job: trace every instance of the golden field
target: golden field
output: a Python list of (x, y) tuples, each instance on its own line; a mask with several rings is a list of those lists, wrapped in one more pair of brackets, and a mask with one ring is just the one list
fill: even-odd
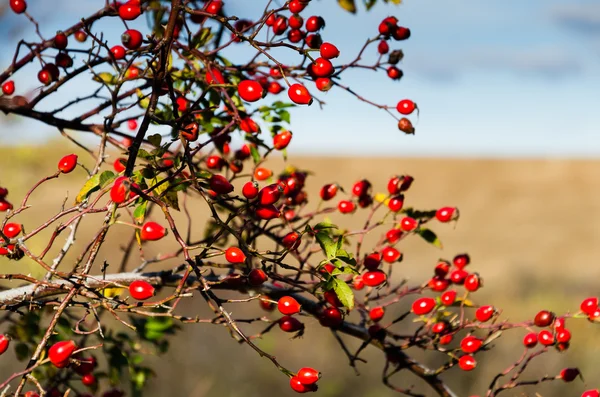
[[(315, 197), (322, 183), (337, 182), (348, 188), (360, 177), (374, 182), (375, 191), (384, 191), (387, 180), (392, 174), (411, 174), (416, 180), (406, 196), (406, 204), (423, 210), (448, 205), (457, 206), (462, 214), (457, 226), (432, 225), (445, 247), (441, 251), (414, 237), (401, 244), (404, 261), (396, 265), (395, 277), (409, 277), (413, 283), (421, 283), (430, 275), (438, 257), (451, 258), (455, 253), (468, 252), (472, 258), (471, 270), (479, 272), (486, 285), (473, 299), (479, 303), (493, 304), (504, 309), (503, 316), (516, 321), (528, 319), (543, 307), (558, 312), (575, 311), (584, 297), (599, 294), (600, 218), (600, 161), (578, 160), (371, 158), (333, 158), (291, 157), (289, 164), (316, 172), (307, 181), (309, 196)], [(187, 325), (172, 341), (172, 348), (166, 355), (150, 359), (158, 374), (145, 396), (291, 396), (286, 380), (268, 361), (257, 356), (251, 349), (232, 340), (226, 330), (214, 325)], [(359, 364), (360, 376), (355, 375), (333, 337), (313, 320), (307, 320), (307, 334), (301, 339), (291, 341), (276, 330), (257, 342), (291, 369), (306, 365), (321, 369), (324, 374), (318, 396), (396, 396), (379, 382), (384, 359), (378, 352), (369, 350), (364, 354), (369, 364)], [(45, 147), (0, 149), (0, 185), (9, 187), (12, 204), (19, 203), (27, 189), (42, 177), (52, 174), (61, 155), (74, 150), (65, 142)], [(535, 379), (547, 374), (554, 375), (565, 366), (579, 366), (589, 387), (600, 387), (597, 357), (600, 353), (600, 327), (581, 320), (567, 322), (575, 337), (568, 353), (545, 355), (525, 373), (524, 379)], [(520, 341), (526, 331), (516, 330), (505, 334), (497, 344), (499, 349), (482, 353), (478, 368), (466, 376), (454, 368), (444, 376), (460, 396), (483, 395), (492, 376), (514, 362), (522, 352)], [(17, 218), (29, 231), (51, 211), (57, 212), (68, 190), (70, 203), (85, 180), (82, 173), (73, 173), (44, 184), (31, 198), (32, 207)], [(510, 390), (502, 394), (508, 396), (535, 396), (535, 390), (545, 397), (575, 395), (585, 387), (579, 380), (567, 389), (558, 383), (537, 388)], [(101, 254), (110, 264), (118, 259), (118, 245), (131, 235), (126, 226), (111, 235)], [(39, 270), (25, 259), (15, 264), (0, 258), (1, 273), (24, 272), (39, 274)], [(362, 227), (364, 216), (332, 216), (336, 223), (351, 230)], [(75, 248), (81, 249), (101, 219), (89, 219)], [(3, 356), (0, 362), (0, 374), (23, 369), (25, 365)], [(426, 396), (431, 395), (427, 388), (410, 376), (399, 376), (395, 383), (405, 386), (413, 385)], [(202, 299), (188, 301), (183, 308), (188, 313), (207, 314)], [(188, 204), (198, 219), (205, 219), (206, 209), (199, 201)], [(149, 252), (155, 253), (174, 246), (173, 240), (151, 247)], [(244, 316), (262, 313), (250, 302), (242, 311)], [(39, 250), (44, 242), (42, 238), (31, 242), (30, 249)], [(283, 165), (279, 160), (268, 163), (277, 173)], [(171, 261), (164, 265), (154, 265), (147, 270), (159, 270), (175, 263)], [(92, 160), (81, 155), (82, 161), (91, 166)], [(128, 266), (138, 265), (133, 257)]]

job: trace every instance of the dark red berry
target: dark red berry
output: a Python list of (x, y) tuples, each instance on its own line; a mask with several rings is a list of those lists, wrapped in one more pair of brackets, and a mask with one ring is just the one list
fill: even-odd
[(17, 14), (21, 14), (25, 12), (27, 8), (27, 4), (25, 0), (10, 0), (9, 4), (12, 11)]
[(215, 174), (210, 178), (209, 183), (210, 189), (211, 189), (218, 194), (226, 194), (231, 193), (234, 189), (233, 185), (230, 183), (228, 179), (221, 175)]
[(555, 318), (555, 314), (551, 312), (546, 310), (541, 310), (543, 311), (538, 312), (535, 317), (534, 320), (534, 324), (538, 327), (546, 327), (550, 326), (553, 322)]
[(268, 276), (267, 276), (266, 272), (261, 269), (253, 269), (249, 272), (248, 276), (248, 280), (251, 286), (259, 286), (261, 285), (268, 280)]

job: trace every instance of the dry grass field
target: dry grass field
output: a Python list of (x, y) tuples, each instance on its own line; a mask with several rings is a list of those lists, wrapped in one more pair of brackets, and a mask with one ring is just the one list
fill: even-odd
[[(456, 226), (434, 225), (444, 245), (442, 252), (415, 237), (401, 246), (405, 258), (394, 274), (422, 283), (439, 257), (451, 258), (456, 253), (469, 252), (473, 260), (472, 269), (478, 271), (485, 280), (485, 287), (475, 300), (504, 307), (504, 316), (514, 320), (531, 318), (541, 307), (559, 311), (576, 310), (581, 299), (589, 295), (600, 295), (600, 161), (558, 160), (362, 158), (328, 158), (294, 157), (289, 163), (317, 172), (307, 180), (309, 194), (315, 196), (321, 184), (336, 181), (347, 187), (359, 176), (373, 180), (376, 191), (383, 191), (388, 177), (394, 174), (411, 174), (416, 180), (407, 196), (407, 204), (424, 210), (452, 204), (461, 209), (461, 220)], [(208, 396), (247, 397), (292, 395), (284, 378), (267, 362), (245, 346), (236, 344), (222, 327), (210, 325), (191, 325), (184, 328), (167, 355), (152, 359), (160, 378), (153, 382), (146, 396)], [(307, 364), (320, 368), (326, 377), (321, 381), (321, 396), (395, 396), (379, 382), (383, 361), (377, 352), (367, 351), (368, 364), (359, 365), (361, 376), (356, 377), (331, 334), (309, 321), (307, 334), (302, 339), (291, 341), (275, 331), (258, 342), (291, 368)], [(64, 142), (46, 147), (0, 149), (0, 185), (9, 187), (11, 201), (17, 202), (34, 182), (53, 172), (57, 159), (73, 148)], [(581, 365), (588, 386), (600, 386), (597, 358), (600, 353), (600, 328), (584, 321), (570, 323), (575, 339), (569, 352), (545, 356), (526, 377), (533, 379), (546, 373), (555, 374), (564, 366)], [(492, 375), (506, 367), (521, 354), (520, 341), (525, 331), (506, 332), (496, 353), (484, 353), (479, 367), (468, 376), (452, 379), (455, 368), (445, 376), (462, 397), (483, 393)], [(29, 230), (49, 212), (59, 208), (67, 190), (71, 201), (83, 181), (83, 176), (68, 175), (44, 185), (31, 198), (32, 207), (18, 218)], [(119, 242), (131, 234), (124, 226), (122, 231), (109, 235), (109, 245), (101, 253), (109, 263), (117, 258)], [(578, 380), (575, 388), (566, 389), (562, 385), (544, 386), (538, 390), (545, 397), (576, 395), (585, 385)], [(0, 259), (1, 272), (40, 272), (25, 259), (14, 264)], [(5, 375), (26, 365), (3, 358), (0, 362), (0, 374)], [(334, 216), (334, 221), (351, 229), (359, 227), (363, 218)], [(185, 310), (205, 313), (201, 298), (186, 303)], [(506, 396), (535, 396), (534, 388), (505, 392)], [(90, 219), (78, 243), (80, 248), (98, 220)], [(197, 210), (199, 219), (205, 217), (205, 207), (191, 203), (189, 208)], [(40, 249), (44, 239), (31, 241), (30, 249)], [(409, 386), (415, 379), (401, 376), (398, 381)], [(157, 243), (150, 251), (155, 253), (167, 248)], [(252, 303), (245, 313), (259, 313)], [(428, 395), (429, 391), (417, 382), (417, 389)], [(269, 164), (277, 171), (282, 164), (274, 161)], [(166, 264), (149, 269), (158, 270)]]

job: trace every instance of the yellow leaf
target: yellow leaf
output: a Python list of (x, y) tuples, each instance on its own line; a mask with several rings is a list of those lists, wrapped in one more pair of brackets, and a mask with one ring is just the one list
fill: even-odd
[(338, 0), (339, 5), (345, 10), (354, 14), (357, 11), (355, 3), (355, 0)]
[(111, 287), (107, 288), (104, 288), (102, 291), (103, 296), (107, 297), (108, 298), (112, 298), (118, 296), (124, 288), (116, 287)]
[(383, 193), (377, 193), (374, 198), (376, 200), (374, 201), (380, 202), (380, 203), (385, 201), (387, 197), (387, 194)]

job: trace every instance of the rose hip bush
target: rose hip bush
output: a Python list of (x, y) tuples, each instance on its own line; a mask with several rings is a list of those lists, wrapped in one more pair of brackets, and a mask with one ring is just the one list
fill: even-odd
[[(289, 107), (322, 106), (322, 91), (341, 90), (392, 115), (401, 133), (414, 134), (415, 100), (398, 97), (398, 104), (382, 105), (363, 97), (341, 79), (347, 69), (367, 68), (392, 80), (401, 79), (402, 41), (410, 38), (410, 30), (392, 15), (384, 19), (351, 57), (326, 40), (325, 20), (319, 16), (319, 1), (256, 2), (261, 18), (252, 20), (233, 14), (222, 1), (151, 0), (107, 1), (93, 14), (47, 38), (40, 33), (34, 9), (24, 0), (1, 0), (8, 2), (14, 18), (30, 19), (40, 39), (36, 42), (19, 41), (12, 63), (1, 73), (0, 111), (36, 120), (55, 128), (72, 143), (86, 151), (85, 159), (68, 152), (57, 154), (55, 170), (39, 170), (39, 181), (22, 197), (11, 197), (8, 186), (0, 187), (0, 209), (5, 215), (0, 232), (0, 254), (13, 262), (26, 258), (46, 274), (38, 279), (28, 274), (0, 274), (10, 287), (0, 292), (4, 334), (0, 334), (0, 360), (13, 348), (19, 361), (12, 364), (15, 373), (0, 383), (1, 396), (108, 396), (141, 395), (153, 369), (144, 366), (140, 345), (152, 346), (159, 354), (168, 351), (168, 342), (184, 324), (217, 325), (228, 329), (234, 339), (255, 350), (296, 393), (316, 392), (322, 375), (317, 367), (289, 368), (252, 341), (267, 332), (290, 333), (295, 338), (312, 332), (305, 319), (315, 317), (321, 327), (330, 328), (352, 367), (366, 365), (360, 354), (367, 348), (382, 351), (383, 383), (398, 394), (456, 396), (447, 383), (447, 375), (477, 370), (478, 356), (493, 349), (495, 339), (509, 332), (522, 338), (523, 351), (516, 352), (514, 363), (494, 377), (480, 396), (495, 396), (506, 390), (548, 382), (571, 382), (583, 377), (577, 367), (539, 378), (527, 378), (527, 369), (546, 355), (567, 353), (573, 336), (568, 323), (577, 319), (600, 320), (599, 299), (588, 298), (572, 313), (557, 314), (544, 307), (533, 319), (515, 323), (504, 320), (492, 302), (476, 302), (476, 292), (484, 286), (483, 277), (472, 269), (469, 254), (457, 254), (429, 265), (421, 284), (394, 281), (390, 274), (401, 272), (402, 241), (418, 237), (441, 249), (435, 224), (458, 221), (459, 210), (440, 201), (440, 209), (420, 210), (404, 205), (414, 179), (408, 175), (387, 175), (387, 193), (374, 193), (371, 182), (357, 175), (355, 185), (342, 187), (333, 181), (314, 193), (304, 189), (311, 170), (294, 169), (272, 170), (265, 165), (268, 156), (287, 156), (286, 149), (293, 141)], [(43, 201), (35, 189), (58, 178), (77, 178), (81, 187), (76, 197), (66, 199), (59, 211), (34, 224), (19, 224), (19, 215)], [(110, 234), (128, 227), (132, 236), (123, 253), (124, 259), (137, 256), (139, 265), (130, 272), (106, 262), (99, 251)], [(362, 214), (365, 220), (362, 229), (350, 231), (329, 221), (327, 213)], [(182, 301), (197, 298), (215, 313), (211, 318), (183, 315), (178, 310)], [(211, 213), (202, 239), (192, 240), (190, 211)], [(90, 92), (59, 104), (50, 99), (84, 79)], [(74, 245), (83, 217), (98, 219), (93, 237), (81, 246)], [(442, 366), (431, 369), (408, 354), (409, 347), (445, 358)], [(29, 73), (27, 66), (35, 65), (35, 75), (20, 78), (40, 81), (41, 88), (26, 94), (12, 76)], [(265, 310), (263, 318), (239, 320), (235, 308), (257, 304)], [(111, 19), (123, 32), (120, 41), (107, 40), (97, 25)], [(172, 251), (149, 258), (143, 251), (158, 240), (169, 242)], [(260, 335), (248, 335), (239, 327), (240, 321), (266, 324)], [(42, 250), (33, 250), (28, 242), (45, 230), (51, 233)], [(243, 61), (227, 59), (225, 52), (244, 47), (251, 55)], [(145, 267), (178, 258), (180, 265), (149, 273)], [(410, 371), (422, 384), (403, 384), (394, 375)], [(390, 306), (408, 302), (410, 309), (398, 316), (389, 316)], [(72, 131), (88, 132), (96, 141), (78, 140)], [(354, 0), (338, 1), (345, 10), (356, 12)], [(202, 199), (202, 208), (188, 206), (187, 196)], [(148, 23), (142, 31), (128, 25), (141, 18)], [(276, 58), (274, 49), (288, 52), (285, 64)], [(366, 234), (379, 236), (376, 245), (365, 245)], [(185, 212), (188, 222), (175, 222), (174, 212)], [(350, 338), (361, 341), (359, 349), (348, 348)], [(72, 250), (81, 250), (73, 261), (65, 259)], [(590, 389), (581, 396), (599, 396), (598, 390)], [(104, 324), (112, 318), (114, 327)]]

